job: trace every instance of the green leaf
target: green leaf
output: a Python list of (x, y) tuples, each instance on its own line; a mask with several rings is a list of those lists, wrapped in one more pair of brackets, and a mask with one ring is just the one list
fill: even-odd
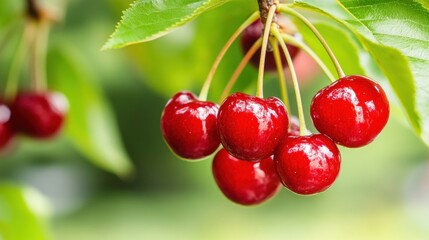
[(405, 111), (411, 124), (424, 141), (429, 145), (429, 93), (429, 85), (427, 81), (427, 69), (429, 69), (429, 28), (427, 24), (429, 20), (429, 13), (422, 5), (414, 1), (409, 1), (405, 5), (403, 1), (387, 0), (374, 1), (370, 0), (354, 1), (324, 1), (306, 0), (295, 2), (294, 7), (313, 11), (321, 13), (339, 22), (350, 29), (372, 56), (390, 83)]
[[(162, 38), (142, 44), (131, 46), (125, 50), (139, 67), (138, 69), (142, 75), (141, 80), (150, 87), (150, 89), (168, 98), (172, 96), (175, 92), (182, 90), (188, 90), (193, 91), (197, 94), (207, 76), (212, 65), (217, 55), (232, 34), (250, 14), (254, 12), (257, 8), (257, 3), (251, 4), (246, 4), (247, 0), (231, 1), (227, 7), (217, 8), (200, 16), (193, 22)], [(236, 41), (228, 51), (225, 57), (222, 61), (216, 73), (210, 89), (209, 98), (214, 101), (217, 101), (227, 82), (243, 57), (238, 41)], [(234, 90), (240, 89), (242, 91), (250, 86), (252, 87), (256, 86), (257, 70), (251, 66), (247, 66), (241, 75)]]
[(66, 130), (67, 135), (78, 149), (85, 155), (95, 164), (104, 169), (123, 177), (128, 175), (132, 172), (133, 167), (123, 147), (114, 117), (111, 110), (104, 97), (100, 88), (95, 83), (92, 76), (84, 66), (88, 66), (90, 64), (84, 64), (85, 60), (80, 57), (74, 50), (63, 47), (51, 50), (48, 57), (48, 76), (50, 87), (64, 93), (67, 97), (70, 103), (70, 110)]
[(424, 8), (425, 7), (427, 9), (429, 9), (429, 1), (425, 0), (418, 0), (418, 2), (420, 2)]
[(136, 0), (131, 6), (131, 7), (124, 12), (121, 20), (118, 24), (115, 31), (102, 49), (109, 49), (120, 48), (132, 44), (153, 40), (162, 36), (189, 22), (205, 11), (221, 5), (230, 0), (142, 0)]
[(2, 183), (0, 186), (0, 239), (11, 240), (25, 240), (29, 239), (36, 240), (43, 240), (50, 239), (47, 220), (50, 212), (49, 205), (46, 199), (36, 191), (30, 188), (18, 186), (6, 183)]

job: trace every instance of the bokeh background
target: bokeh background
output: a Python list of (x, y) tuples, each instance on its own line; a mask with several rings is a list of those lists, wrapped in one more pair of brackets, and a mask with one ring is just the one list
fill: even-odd
[[(1, 181), (30, 187), (44, 196), (48, 202), (50, 238), (59, 240), (84, 239), (124, 240), (131, 239), (365, 239), (427, 239), (429, 235), (429, 166), (427, 146), (413, 133), (400, 111), (393, 106), (392, 115), (385, 129), (371, 145), (357, 149), (340, 148), (342, 155), (342, 167), (339, 178), (329, 190), (316, 196), (299, 196), (283, 189), (271, 200), (257, 207), (242, 207), (227, 200), (218, 189), (211, 174), (211, 158), (197, 162), (187, 162), (174, 157), (162, 139), (159, 124), (160, 116), (166, 102), (175, 92), (186, 89), (198, 93), (215, 56), (230, 35), (250, 13), (256, 9), (256, 2), (251, 4), (246, 1), (234, 1), (200, 16), (197, 20), (174, 32), (155, 41), (112, 51), (99, 50), (110, 34), (124, 9), (130, 4), (130, 0), (87, 1), (83, 0), (57, 1), (51, 0), (44, 3), (61, 6), (65, 13), (63, 21), (53, 26), (50, 40), (48, 68), (56, 68), (56, 49), (65, 49), (79, 60), (75, 67), (84, 70), (102, 91), (113, 111), (124, 147), (136, 169), (131, 177), (120, 178), (95, 166), (62, 135), (53, 140), (41, 142), (25, 139), (1, 156), (0, 169)], [(300, 56), (301, 84), (305, 111), (308, 112), (311, 99), (318, 90), (330, 82), (307, 62), (305, 56)], [(242, 55), (236, 43), (220, 66), (209, 99), (216, 101), (226, 82), (239, 62)], [(253, 93), (257, 72), (249, 66), (243, 74), (236, 89)], [(275, 76), (266, 76), (265, 95), (279, 95), (278, 85)], [(1, 57), (0, 76), (4, 78), (12, 50), (5, 48)], [(367, 62), (375, 77), (378, 72)], [(306, 123), (313, 130), (309, 116)], [(291, 112), (296, 113), (293, 99)], [(389, 95), (394, 106), (394, 97)]]

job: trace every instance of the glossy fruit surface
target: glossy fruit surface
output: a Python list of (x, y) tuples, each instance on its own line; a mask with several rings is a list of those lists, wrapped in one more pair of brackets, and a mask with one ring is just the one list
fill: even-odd
[(380, 85), (365, 77), (361, 76), (346, 76), (336, 81), (318, 92), (313, 99), (311, 106), (311, 115), (314, 125), (319, 132), (328, 136), (338, 144), (348, 147), (360, 147), (368, 144), (374, 140), (376, 136), (380, 133), (388, 121), (389, 115), (389, 102), (383, 90)]
[(272, 157), (266, 158), (258, 162), (251, 162), (237, 159), (229, 154), (225, 149), (222, 149), (215, 155), (212, 166), (212, 170), (216, 183), (225, 196), (234, 202), (243, 205), (251, 205), (258, 204), (269, 199), (276, 193), (280, 186), (280, 182), (274, 168), (274, 163)]
[(0, 150), (5, 148), (12, 139), (14, 135), (14, 131), (13, 131), (10, 119), (11, 119), (11, 112), (9, 107), (5, 104), (1, 102), (0, 103)]
[(327, 137), (321, 134), (316, 134), (302, 137), (289, 136), (279, 147), (274, 156), (275, 166), (279, 177), (283, 185), (292, 191), (296, 193), (304, 195), (315, 194), (323, 191), (333, 184), (339, 173), (341, 160), (340, 153), (336, 145)]
[(11, 116), (11, 121), (15, 130), (22, 133), (35, 138), (48, 138), (53, 136), (62, 128), (68, 109), (68, 102), (66, 98), (62, 93), (56, 92), (22, 92), (24, 93), (19, 93), (11, 106), (12, 115)]
[[(257, 40), (262, 36), (263, 32), (263, 26), (260, 20), (258, 19), (246, 28), (243, 32), (241, 38), (241, 47), (244, 54), (248, 51)], [(265, 71), (272, 72), (276, 72), (276, 65), (274, 55), (272, 51), (267, 51), (265, 65)], [(259, 67), (260, 58), (261, 50), (258, 50), (253, 56), (250, 61), (251, 64), (257, 68)], [(299, 53), (299, 48), (291, 45), (287, 45), (287, 48), (293, 60), (293, 58)], [(280, 44), (279, 46), (282, 63), (285, 69), (288, 65), (284, 53), (281, 49)], [(291, 23), (287, 22), (284, 17), (278, 17), (278, 22), (280, 26), (280, 29), (282, 29), (282, 23), (289, 26)], [(295, 33), (295, 37), (300, 38), (300, 35), (297, 33)]]
[(237, 158), (245, 160), (254, 161), (260, 160), (268, 157), (272, 155), (280, 140), (286, 135), (288, 128), (288, 116), (284, 104), (278, 99), (274, 97), (263, 99), (242, 93), (236, 93), (226, 98), (219, 110), (218, 119), (217, 124), (222, 145), (232, 155)]
[(179, 156), (186, 159), (197, 159), (205, 157), (213, 153), (218, 147), (220, 143), (216, 125), (218, 109), (218, 105), (214, 103), (210, 102), (199, 101), (194, 94), (187, 92), (179, 92), (167, 103), (161, 117), (161, 129), (165, 140), (172, 150)]

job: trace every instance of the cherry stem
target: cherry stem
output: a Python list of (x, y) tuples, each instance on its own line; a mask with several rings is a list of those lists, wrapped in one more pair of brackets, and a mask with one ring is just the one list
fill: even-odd
[(227, 51), (235, 40), (242, 32), (245, 29), (257, 19), (259, 18), (259, 12), (254, 12), (249, 18), (245, 20), (242, 24), (233, 34), (221, 50), (215, 60), (203, 85), (203, 86), (199, 95), (199, 100), (202, 101), (206, 101), (211, 83), (218, 67), (220, 63)]
[(290, 70), (291, 76), (293, 82), (298, 110), (298, 114), (300, 125), (300, 135), (302, 136), (306, 135), (308, 131), (306, 127), (304, 114), (301, 97), (299, 85), (296, 73), (295, 67), (294, 67), (292, 59), (285, 43), (277, 27), (271, 27), (271, 32), (280, 44), (282, 49), (284, 53)]
[(20, 40), (17, 47), (16, 51), (11, 63), (6, 84), (4, 95), (7, 100), (11, 100), (15, 97), (18, 87), (19, 75), (24, 57), (26, 51), (28, 47), (28, 41), (31, 34), (33, 30), (33, 26), (27, 23), (26, 23)]
[(46, 21), (41, 20), (36, 23), (37, 33), (34, 43), (33, 47), (31, 63), (32, 74), (31, 83), (32, 81), (32, 86), (35, 91), (43, 91), (46, 87), (46, 54), (50, 28), (50, 24)]
[(278, 72), (280, 87), (283, 101), (287, 109), (290, 109), (289, 98), (288, 96), (286, 83), (283, 66), (277, 41), (274, 39), (270, 39), (270, 44), (272, 45), (273, 49), (273, 53), (276, 64), (276, 67)]
[(289, 44), (293, 45), (302, 49), (317, 63), (327, 76), (330, 80), (332, 82), (336, 81), (335, 77), (334, 77), (329, 69), (314, 51), (304, 43), (300, 41), (295, 39), (294, 37), (287, 34), (281, 34), (282, 37), (284, 41), (288, 44)]
[(228, 96), (230, 92), (236, 81), (242, 72), (244, 68), (248, 63), (250, 60), (261, 46), (262, 42), (262, 38), (259, 38), (252, 46), (247, 52), (238, 66), (234, 72), (225, 88), (221, 95), (219, 102), (219, 104)]
[(313, 24), (305, 17), (301, 14), (295, 10), (290, 8), (288, 5), (284, 4), (280, 4), (278, 8), (280, 12), (281, 11), (293, 15), (302, 21), (315, 35), (323, 46), (327, 52), (333, 63), (334, 64), (339, 77), (340, 78), (344, 77), (345, 75), (344, 71), (343, 71), (339, 62), (324, 38), (323, 37)]
[(263, 79), (264, 73), (265, 61), (268, 43), (268, 39), (270, 34), (270, 30), (272, 22), (276, 8), (276, 5), (272, 5), (269, 10), (266, 23), (265, 24), (264, 31), (262, 39), (262, 43), (260, 59), (259, 65), (258, 80), (257, 91), (256, 96), (262, 98), (263, 98)]

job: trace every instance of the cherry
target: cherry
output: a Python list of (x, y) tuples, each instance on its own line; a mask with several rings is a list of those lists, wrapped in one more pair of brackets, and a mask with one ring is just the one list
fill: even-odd
[(272, 157), (266, 158), (258, 162), (251, 162), (238, 159), (230, 155), (223, 147), (215, 156), (213, 161), (212, 170), (216, 183), (225, 196), (233, 202), (244, 205), (252, 205), (261, 203), (275, 195), (280, 186), (280, 182), (276, 173)]
[[(241, 47), (243, 52), (246, 53), (258, 39), (262, 36), (263, 32), (263, 26), (262, 22), (258, 19), (246, 28), (243, 32), (241, 38)], [(290, 32), (290, 30), (293, 30), (293, 35), (298, 38), (300, 38), (300, 35), (296, 33), (296, 30), (292, 22), (283, 16), (277, 14), (278, 23), (281, 31), (286, 32)], [(272, 51), (267, 51), (265, 63), (265, 71), (272, 72), (276, 72), (277, 69), (276, 66), (274, 55)], [(259, 67), (260, 58), (261, 50), (259, 49), (253, 56), (250, 61), (251, 64), (257, 68)], [(293, 58), (299, 53), (299, 48), (291, 45), (287, 45), (287, 48), (292, 58)], [(279, 45), (281, 60), (285, 69), (288, 65), (283, 51)]]
[(66, 98), (62, 93), (56, 92), (24, 92), (18, 94), (11, 106), (12, 115), (11, 116), (11, 121), (15, 130), (35, 138), (48, 138), (53, 136), (61, 129), (68, 111), (68, 102)]
[(295, 193), (306, 195), (322, 192), (332, 185), (339, 173), (341, 160), (340, 153), (336, 145), (327, 137), (321, 134), (314, 134), (314, 135), (295, 137), (297, 136), (289, 136), (278, 148), (274, 156), (275, 166), (279, 177), (283, 185)]
[(11, 115), (11, 112), (9, 107), (5, 104), (1, 102), (0, 103), (0, 150), (5, 148), (12, 139), (14, 135), (14, 131), (13, 131), (10, 119)]
[(219, 110), (217, 124), (222, 145), (233, 156), (240, 159), (252, 161), (257, 161), (268, 157), (272, 155), (280, 140), (286, 135), (288, 127), (288, 118), (287, 111), (284, 105), (278, 98), (272, 97), (264, 99), (242, 93), (235, 93), (225, 99)]
[(318, 92), (313, 99), (311, 106), (311, 115), (315, 128), (320, 132), (330, 137), (334, 142), (347, 147), (360, 147), (368, 144), (374, 140), (376, 136), (380, 133), (388, 121), (389, 115), (389, 102), (383, 90), (380, 85), (365, 77), (352, 75), (341, 78)]
[(161, 128), (164, 138), (174, 153), (183, 158), (188, 159), (197, 159), (205, 157), (213, 153), (218, 147), (220, 143), (216, 125), (218, 109), (218, 105), (214, 103), (210, 102), (199, 101), (194, 94), (187, 92), (179, 92), (172, 97), (166, 105), (161, 117)]

